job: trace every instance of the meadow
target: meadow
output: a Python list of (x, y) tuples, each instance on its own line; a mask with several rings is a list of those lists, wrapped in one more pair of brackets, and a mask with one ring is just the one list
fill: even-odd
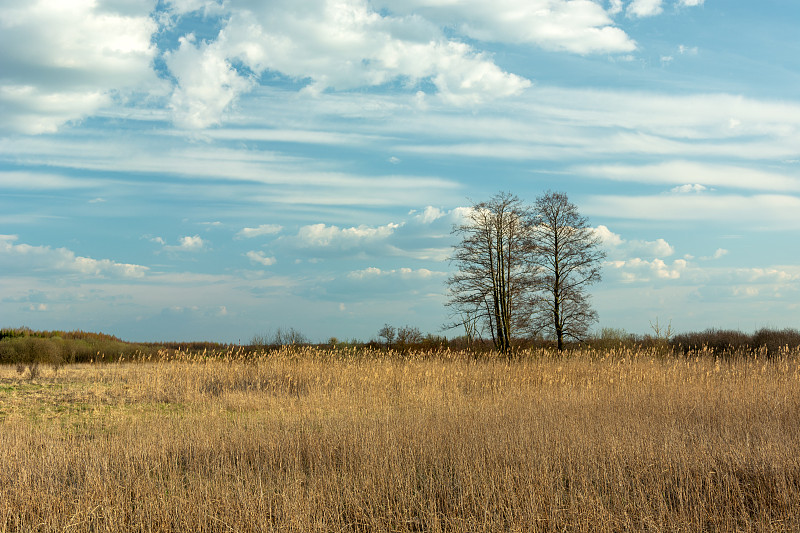
[(787, 349), (769, 357), (752, 355), (718, 358), (706, 349), (677, 355), (656, 348), (578, 349), (562, 355), (545, 349), (522, 351), (510, 359), (464, 351), (392, 351), (297, 347), (246, 355), (234, 348), (218, 353), (163, 352), (162, 357), (115, 361), (33, 366), (0, 365), (0, 531), (388, 531), (800, 531), (800, 350)]

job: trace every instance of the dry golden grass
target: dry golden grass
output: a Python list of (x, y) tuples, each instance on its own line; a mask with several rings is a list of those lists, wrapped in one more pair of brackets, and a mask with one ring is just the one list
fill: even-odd
[(523, 354), (512, 362), (460, 353), (395, 355), (351, 354), (307, 349), (276, 353), (245, 363), (232, 354), (213, 359), (180, 357), (170, 361), (66, 366), (56, 372), (45, 367), (33, 381), (13, 367), (0, 367), (0, 531), (768, 531), (800, 530), (800, 352), (773, 359), (717, 362), (711, 357), (662, 358), (653, 353), (623, 351), (607, 354), (580, 352), (563, 357), (541, 352)]

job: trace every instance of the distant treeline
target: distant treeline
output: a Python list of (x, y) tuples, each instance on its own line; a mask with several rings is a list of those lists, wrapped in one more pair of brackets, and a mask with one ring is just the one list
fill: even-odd
[[(81, 331), (35, 331), (25, 327), (0, 329), (0, 364), (29, 364), (34, 363), (55, 365), (96, 362), (114, 362), (122, 360), (149, 360), (169, 358), (178, 353), (213, 356), (236, 351), (238, 357), (261, 354), (287, 346), (317, 347), (323, 349), (349, 351), (366, 350), (372, 352), (389, 351), (401, 355), (412, 351), (433, 352), (447, 350), (486, 353), (494, 349), (490, 339), (449, 338), (432, 334), (420, 335), (418, 328), (398, 328), (399, 335), (384, 336), (387, 331), (385, 325), (380, 340), (361, 341), (356, 339), (341, 341), (332, 336), (326, 343), (313, 343), (295, 329), (288, 329), (273, 335), (255, 336), (246, 346), (209, 342), (130, 343), (111, 335)], [(630, 334), (620, 329), (604, 328), (593, 337), (567, 346), (567, 350), (591, 348), (600, 351), (635, 348), (654, 349), (663, 354), (679, 356), (694, 353), (720, 357), (741, 356), (761, 356), (772, 357), (790, 350), (800, 350), (800, 331), (796, 329), (761, 329), (751, 334), (735, 330), (710, 329), (700, 332), (648, 335)], [(538, 338), (528, 338), (516, 340), (515, 351), (555, 348), (555, 341)]]
[(784, 351), (800, 349), (800, 330), (790, 328), (782, 329), (762, 328), (750, 334), (737, 330), (717, 329), (713, 328), (702, 331), (677, 334), (637, 335), (627, 333), (623, 330), (605, 328), (594, 338), (584, 343), (598, 349), (611, 349), (621, 346), (626, 347), (639, 346), (643, 348), (659, 347), (676, 354), (686, 354), (690, 352), (702, 352), (722, 357), (729, 356), (761, 355), (774, 356)]

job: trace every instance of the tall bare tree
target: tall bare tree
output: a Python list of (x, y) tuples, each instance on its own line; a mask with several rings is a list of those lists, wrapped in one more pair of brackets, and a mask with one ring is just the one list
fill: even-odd
[(586, 218), (580, 215), (576, 206), (569, 201), (566, 194), (550, 191), (537, 199), (533, 209), (535, 220), (533, 235), (535, 251), (531, 258), (538, 272), (539, 293), (532, 318), (534, 329), (555, 336), (559, 350), (563, 350), (564, 338), (579, 340), (585, 337), (590, 325), (598, 319), (589, 302), (588, 287), (601, 280), (601, 263), (606, 254), (600, 247), (600, 241), (589, 226)]
[[(534, 228), (531, 212), (518, 197), (509, 193), (499, 193), (487, 201), (474, 204), (463, 223), (454, 227), (453, 232), (461, 238), (460, 242), (454, 246), (451, 262), (457, 266), (458, 271), (448, 279), (449, 297), (447, 305), (454, 309), (453, 315), (477, 320), (483, 331), (488, 330), (497, 350), (502, 353), (508, 353), (512, 345), (512, 339), (527, 327), (531, 313), (535, 276), (533, 258), (534, 249), (531, 238)], [(461, 321), (452, 326), (462, 326)]]

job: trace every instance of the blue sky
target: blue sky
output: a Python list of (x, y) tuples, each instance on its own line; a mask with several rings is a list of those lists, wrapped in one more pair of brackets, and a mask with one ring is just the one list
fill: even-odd
[(599, 326), (645, 333), (656, 318), (680, 331), (720, 328), (798, 327), (800, 320), (800, 96), (800, 4), (792, 1), (686, 0), (299, 0), (262, 2), (253, 0), (13, 0), (0, 2), (0, 326), (102, 331), (130, 340), (210, 340), (235, 343), (283, 327), (294, 327), (313, 339), (375, 337), (382, 324), (411, 325), (435, 334), (447, 319), (444, 282), (450, 270), (451, 228), (466, 205), (508, 190), (531, 202), (547, 190), (565, 191), (595, 227), (608, 253), (603, 281), (592, 290)]

